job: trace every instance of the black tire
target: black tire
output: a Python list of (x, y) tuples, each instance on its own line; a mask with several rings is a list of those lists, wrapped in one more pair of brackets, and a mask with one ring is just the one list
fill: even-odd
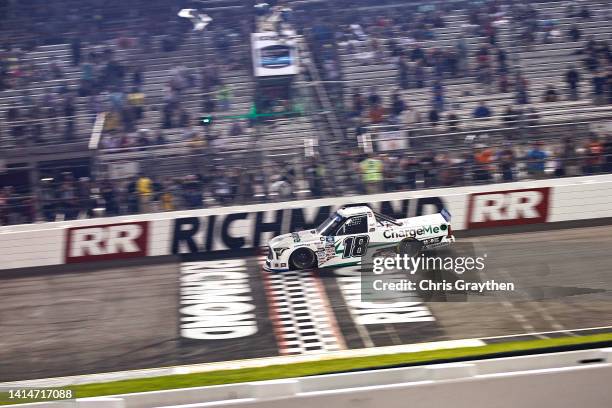
[(403, 255), (405, 254), (413, 258), (419, 256), (421, 252), (423, 247), (422, 243), (416, 240), (411, 239), (409, 240), (405, 240), (401, 241), (398, 248), (398, 252)]
[(293, 268), (298, 270), (307, 269), (314, 267), (315, 263), (316, 257), (313, 251), (307, 248), (300, 248), (293, 252), (290, 258), (290, 264)]

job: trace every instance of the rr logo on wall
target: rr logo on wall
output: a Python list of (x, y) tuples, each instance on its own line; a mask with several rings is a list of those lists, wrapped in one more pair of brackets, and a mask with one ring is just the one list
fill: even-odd
[(66, 229), (66, 244), (65, 257), (66, 263), (73, 263), (134, 258), (147, 256), (148, 242), (148, 230), (149, 225), (147, 221), (137, 222), (72, 228)]
[(549, 206), (550, 187), (543, 188), (538, 188), (515, 190), (477, 193), (469, 195), (468, 210), (468, 220), (467, 229), (543, 223), (547, 221)]

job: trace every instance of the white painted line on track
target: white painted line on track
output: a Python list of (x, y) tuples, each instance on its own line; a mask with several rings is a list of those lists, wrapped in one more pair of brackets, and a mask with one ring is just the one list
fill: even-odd
[(576, 329), (567, 329), (555, 331), (535, 332), (529, 332), (506, 335), (486, 337), (480, 338), (483, 340), (496, 339), (516, 337), (545, 335), (561, 333), (574, 332), (586, 331), (593, 330), (600, 330), (609, 329), (610, 332), (612, 332), (612, 326), (601, 326), (599, 327), (592, 327)]

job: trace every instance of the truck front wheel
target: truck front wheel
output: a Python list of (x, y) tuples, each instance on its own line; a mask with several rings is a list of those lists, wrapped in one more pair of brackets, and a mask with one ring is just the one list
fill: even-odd
[(296, 269), (300, 270), (304, 269), (308, 269), (314, 267), (316, 257), (313, 251), (307, 248), (300, 248), (293, 252), (290, 258), (290, 264)]

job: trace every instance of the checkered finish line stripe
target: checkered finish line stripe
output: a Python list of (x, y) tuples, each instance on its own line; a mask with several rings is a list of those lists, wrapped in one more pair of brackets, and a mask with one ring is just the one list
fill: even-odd
[[(291, 271), (276, 273), (262, 270), (263, 278), (266, 284), (272, 318), (279, 344), (280, 353), (286, 355), (317, 353), (324, 351), (336, 351), (346, 349), (344, 342), (337, 328), (335, 318), (329, 310), (326, 294), (317, 276), (311, 271)], [(261, 258), (261, 264), (265, 263), (265, 258)]]

